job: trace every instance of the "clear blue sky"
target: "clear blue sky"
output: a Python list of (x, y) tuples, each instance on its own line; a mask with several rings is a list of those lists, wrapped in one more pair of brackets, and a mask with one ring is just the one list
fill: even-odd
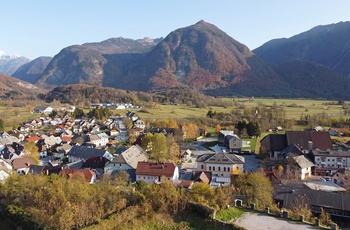
[(194, 0), (136, 0), (132, 1), (104, 0), (61, 0), (57, 1), (35, 0), (3, 0), (0, 4), (1, 19), (0, 26), (0, 51), (4, 51), (8, 54), (21, 55), (31, 58), (42, 56), (53, 56), (67, 46), (89, 42), (98, 42), (113, 37), (120, 37), (136, 39), (146, 37), (157, 38), (166, 36), (173, 30), (194, 24), (202, 19), (217, 26), (238, 41), (253, 49), (274, 38), (290, 37), (310, 29), (315, 26), (336, 23), (342, 21), (350, 21), (350, 0), (294, 0), (290, 1), (284, 0)]

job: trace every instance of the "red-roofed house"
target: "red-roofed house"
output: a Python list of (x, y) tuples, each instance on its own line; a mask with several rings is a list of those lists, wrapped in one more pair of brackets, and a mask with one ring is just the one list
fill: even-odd
[(173, 163), (158, 163), (142, 162), (138, 162), (136, 170), (136, 180), (142, 180), (146, 182), (147, 183), (158, 183), (163, 181), (163, 177), (167, 178), (168, 180), (172, 181), (173, 185), (178, 183), (179, 175), (179, 171), (177, 166)]
[(42, 139), (40, 137), (35, 135), (36, 136), (32, 136), (25, 139), (25, 140), (29, 142), (30, 141), (32, 141), (36, 143), (40, 140)]
[(70, 179), (75, 177), (73, 176), (80, 174), (84, 176), (85, 180), (91, 184), (95, 183), (96, 179), (96, 173), (91, 170), (85, 169), (62, 169), (59, 173), (59, 175), (65, 175)]

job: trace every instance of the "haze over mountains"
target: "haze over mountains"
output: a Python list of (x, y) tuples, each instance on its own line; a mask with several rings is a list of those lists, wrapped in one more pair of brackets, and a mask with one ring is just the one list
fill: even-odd
[(153, 39), (147, 38), (136, 40), (121, 38), (112, 38), (101, 42), (70, 46), (63, 49), (52, 60), (48, 57), (36, 59), (23, 65), (14, 73), (8, 74), (46, 88), (53, 88), (60, 85), (79, 84), (114, 87), (123, 89), (140, 91), (157, 91), (172, 88), (193, 88), (214, 95), (297, 97), (338, 99), (350, 99), (349, 91), (350, 87), (350, 22), (344, 22), (323, 26), (318, 26), (300, 34), (287, 39), (275, 39), (252, 51), (248, 47), (232, 38), (215, 26), (203, 20), (193, 25), (175, 30), (163, 39)]

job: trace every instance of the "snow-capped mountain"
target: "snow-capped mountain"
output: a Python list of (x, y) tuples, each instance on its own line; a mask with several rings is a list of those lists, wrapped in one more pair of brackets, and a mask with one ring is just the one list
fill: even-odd
[(11, 76), (18, 68), (27, 63), (31, 60), (27, 58), (22, 56), (16, 55), (10, 55), (5, 53), (4, 51), (0, 51), (0, 74), (5, 74), (3, 75)]

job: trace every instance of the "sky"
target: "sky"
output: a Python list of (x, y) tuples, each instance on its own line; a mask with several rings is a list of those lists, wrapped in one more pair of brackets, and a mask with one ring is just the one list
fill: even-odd
[(272, 39), (279, 38), (288, 38), (308, 30), (318, 25), (326, 25), (343, 21), (350, 21), (350, 0), (220, 0), (148, 0), (121, 1), (117, 0), (61, 0), (57, 1), (35, 0), (1, 0), (0, 5), (0, 52), (12, 55), (21, 55), (32, 59), (42, 56), (53, 56), (57, 54), (64, 48), (71, 45), (79, 45), (89, 42), (99, 42), (114, 37), (120, 37), (136, 39), (147, 37), (154, 38), (165, 37), (171, 32), (179, 28), (190, 26), (201, 20), (208, 22), (215, 25), (236, 40), (246, 45), (252, 50)]

